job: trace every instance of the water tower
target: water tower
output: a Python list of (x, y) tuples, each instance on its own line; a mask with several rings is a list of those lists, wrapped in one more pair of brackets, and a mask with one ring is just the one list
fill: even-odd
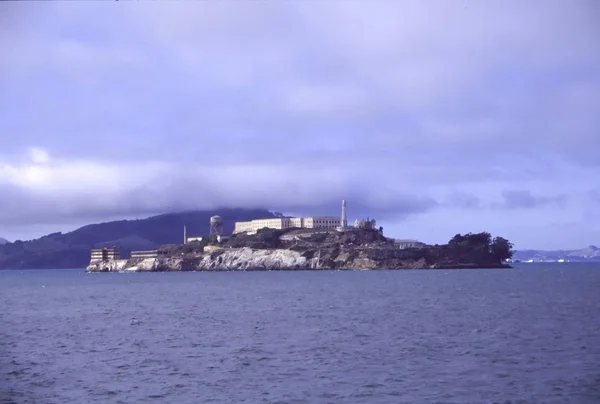
[(210, 234), (221, 235), (223, 234), (223, 221), (221, 217), (219, 216), (212, 216), (210, 219)]

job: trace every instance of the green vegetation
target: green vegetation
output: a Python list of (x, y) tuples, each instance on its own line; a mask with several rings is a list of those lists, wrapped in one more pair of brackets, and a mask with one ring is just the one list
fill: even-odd
[(280, 229), (263, 228), (258, 230), (256, 234), (250, 235), (243, 233), (234, 234), (225, 244), (226, 246), (234, 248), (247, 247), (259, 249), (264, 248), (276, 248), (283, 247), (279, 237), (292, 229), (278, 230)]
[[(192, 242), (185, 245), (168, 244), (159, 248), (159, 254), (163, 259), (153, 263), (158, 265), (144, 270), (163, 271), (220, 270), (301, 269), (417, 269), (482, 268), (500, 268), (509, 267), (503, 262), (512, 255), (512, 244), (502, 237), (492, 238), (489, 233), (469, 233), (465, 235), (457, 234), (446, 245), (430, 245), (407, 248), (399, 248), (393, 239), (388, 239), (375, 229), (351, 229), (342, 232), (336, 231), (301, 229), (286, 229), (282, 230), (263, 228), (255, 234), (240, 233), (233, 235), (226, 241), (217, 244), (215, 237), (205, 237), (201, 242)], [(207, 252), (207, 245), (219, 245)], [(240, 251), (241, 248), (251, 248), (252, 252)], [(276, 254), (266, 251), (278, 249)], [(299, 259), (300, 255), (310, 261)], [(129, 266), (135, 266), (136, 262), (131, 262)]]
[(504, 238), (500, 237), (492, 238), (491, 234), (486, 232), (479, 233), (469, 233), (465, 235), (457, 234), (449, 241), (448, 245), (459, 253), (464, 252), (476, 257), (480, 261), (485, 262), (489, 261), (498, 262), (502, 262), (512, 257), (513, 253), (513, 244)]
[(257, 249), (269, 249), (282, 248), (297, 251), (307, 258), (312, 258), (318, 252), (322, 260), (321, 268), (351, 268), (356, 266), (355, 259), (361, 257), (370, 260), (379, 268), (496, 268), (505, 266), (504, 261), (512, 256), (512, 243), (501, 237), (492, 238), (488, 232), (479, 233), (457, 234), (446, 244), (400, 249), (395, 246), (393, 240), (385, 237), (377, 230), (359, 229), (342, 232), (333, 231), (308, 234), (297, 233), (299, 237), (286, 241), (280, 240), (282, 235), (295, 233), (297, 229), (276, 230), (272, 229), (261, 229), (255, 235), (237, 234), (230, 238), (223, 246), (235, 248), (246, 247)]

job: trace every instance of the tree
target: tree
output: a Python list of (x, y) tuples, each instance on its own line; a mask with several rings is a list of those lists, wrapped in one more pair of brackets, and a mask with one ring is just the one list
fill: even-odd
[(463, 236), (460, 234), (456, 234), (449, 242), (448, 244), (451, 245), (458, 245), (462, 243), (465, 239), (465, 236)]
[(513, 256), (513, 244), (506, 239), (502, 237), (495, 237), (491, 245), (490, 250), (491, 254), (495, 259), (499, 261), (503, 261), (509, 259)]
[(457, 234), (449, 241), (448, 245), (460, 245), (468, 247), (482, 247), (489, 248), (492, 241), (491, 234), (487, 232), (482, 232), (480, 233), (469, 233), (465, 235)]
[(489, 249), (490, 246), (492, 242), (492, 238), (490, 233), (486, 232), (480, 232), (482, 233), (469, 234), (468, 237), (468, 241), (467, 239), (468, 244), (474, 246), (483, 247), (487, 249)]

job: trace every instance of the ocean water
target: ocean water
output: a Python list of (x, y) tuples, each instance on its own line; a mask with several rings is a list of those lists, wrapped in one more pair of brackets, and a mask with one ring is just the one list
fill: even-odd
[(80, 270), (0, 271), (0, 403), (447, 403), (600, 403), (600, 265), (532, 264), (509, 270), (372, 271), (86, 274)]

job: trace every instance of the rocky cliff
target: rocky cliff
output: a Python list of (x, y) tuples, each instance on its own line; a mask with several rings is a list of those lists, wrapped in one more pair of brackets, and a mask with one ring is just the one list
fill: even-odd
[(95, 263), (88, 266), (88, 271), (97, 272), (124, 271), (200, 271), (223, 270), (273, 270), (296, 269), (310, 269), (312, 261), (295, 251), (280, 249), (271, 250), (244, 248), (233, 248), (221, 252), (190, 257), (189, 256), (171, 257), (162, 256), (157, 258), (150, 258), (139, 260), (115, 260)]
[(424, 248), (399, 249), (394, 246), (393, 241), (374, 230), (353, 230), (345, 232), (329, 231), (318, 232), (302, 230), (289, 230), (285, 231), (265, 229), (254, 235), (235, 235), (223, 244), (215, 245), (193, 243), (183, 246), (169, 245), (161, 247), (157, 258), (134, 260), (117, 260), (91, 263), (87, 268), (88, 272), (127, 271), (204, 271), (227, 270), (291, 270), (314, 269), (410, 269), (440, 268), (494, 268), (507, 267), (490, 253), (483, 255), (481, 246), (458, 245), (428, 246)]

